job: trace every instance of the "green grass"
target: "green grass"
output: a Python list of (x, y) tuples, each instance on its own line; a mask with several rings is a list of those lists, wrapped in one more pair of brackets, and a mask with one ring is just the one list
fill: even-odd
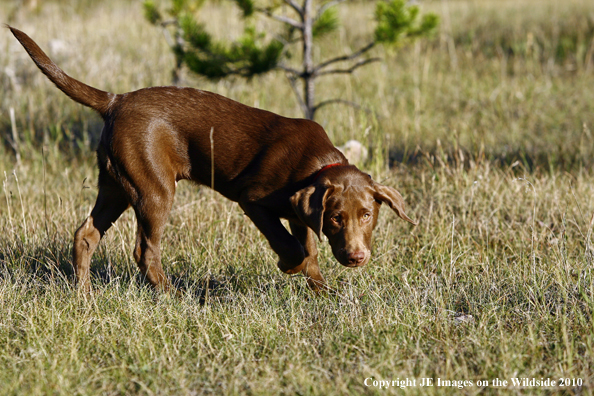
[[(0, 124), (0, 180), (0, 368), (0, 394), (383, 394), (404, 393), (400, 388), (365, 387), (364, 379), (388, 380), (429, 378), (474, 381), (465, 389), (408, 387), (407, 394), (501, 393), (501, 388), (476, 386), (477, 381), (518, 377), (583, 379), (583, 387), (555, 388), (568, 394), (594, 394), (593, 268), (594, 186), (592, 130), (594, 123), (593, 5), (588, 1), (503, 1), (423, 1), (423, 8), (441, 13), (441, 31), (433, 40), (396, 50), (378, 50), (385, 62), (360, 70), (353, 78), (333, 77), (317, 88), (322, 98), (338, 96), (360, 102), (376, 115), (338, 106), (322, 110), (319, 119), (337, 145), (353, 137), (368, 142), (374, 156), (362, 167), (380, 181), (398, 188), (406, 199), (408, 214), (421, 222), (412, 228), (384, 207), (374, 237), (374, 255), (367, 267), (353, 271), (337, 264), (326, 242), (320, 244), (322, 270), (336, 294), (314, 297), (301, 277), (282, 274), (266, 241), (237, 206), (204, 187), (180, 183), (163, 242), (163, 267), (184, 293), (180, 300), (155, 295), (142, 283), (132, 256), (136, 228), (133, 214), (128, 210), (104, 238), (91, 263), (94, 294), (85, 301), (72, 287), (71, 248), (73, 233), (93, 206), (97, 171), (93, 151), (101, 126), (98, 116), (67, 99), (41, 75), (7, 30), (0, 35)], [(159, 32), (145, 22), (138, 2), (70, 0), (16, 8), (17, 2), (0, 3), (0, 20), (25, 30), (47, 50), (51, 38), (65, 40), (67, 48), (51, 56), (70, 74), (94, 86), (118, 92), (168, 83), (173, 60)], [(255, 79), (207, 82), (185, 75), (186, 83), (289, 116), (301, 115), (283, 76), (279, 74)], [(336, 37), (324, 39), (320, 46), (346, 52), (364, 42), (373, 8), (364, 3), (350, 3), (341, 10), (344, 26)], [(202, 10), (216, 35), (237, 34), (242, 29), (225, 25), (225, 3)], [(11, 145), (10, 107), (14, 109), (21, 161), (17, 166)], [(551, 388), (505, 389), (512, 394), (551, 394)]]

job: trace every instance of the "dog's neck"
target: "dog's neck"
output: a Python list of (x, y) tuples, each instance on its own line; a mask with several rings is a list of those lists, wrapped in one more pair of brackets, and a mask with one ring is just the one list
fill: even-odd
[(344, 164), (340, 163), (334, 163), (332, 164), (326, 165), (319, 170), (315, 175), (314, 180), (317, 180), (323, 171), (324, 171), (330, 168), (338, 166), (344, 166)]

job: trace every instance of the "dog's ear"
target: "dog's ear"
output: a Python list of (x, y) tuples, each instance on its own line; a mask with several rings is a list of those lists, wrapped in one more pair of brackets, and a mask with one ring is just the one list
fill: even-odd
[(379, 201), (386, 204), (401, 218), (416, 226), (419, 223), (414, 221), (407, 216), (404, 210), (404, 201), (401, 195), (398, 191), (393, 188), (376, 183), (374, 183), (375, 193), (374, 198)]
[(315, 232), (320, 240), (323, 226), (323, 218), (326, 200), (331, 194), (334, 189), (332, 185), (314, 184), (297, 191), (290, 199), (291, 204), (299, 219)]

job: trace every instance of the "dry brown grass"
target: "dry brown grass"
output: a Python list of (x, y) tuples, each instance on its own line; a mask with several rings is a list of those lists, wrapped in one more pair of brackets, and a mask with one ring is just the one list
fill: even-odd
[[(14, 108), (22, 158), (16, 170), (12, 149), (5, 143), (0, 149), (0, 230), (0, 394), (379, 394), (385, 391), (363, 385), (365, 378), (387, 379), (427, 377), (474, 382), (462, 392), (480, 393), (475, 381), (521, 377), (582, 378), (583, 388), (561, 388), (571, 395), (593, 393), (593, 249), (594, 189), (592, 129), (594, 114), (591, 23), (594, 9), (590, 1), (480, 1), (423, 2), (424, 7), (442, 14), (442, 30), (435, 40), (396, 50), (379, 50), (387, 61), (362, 70), (351, 79), (334, 77), (318, 89), (322, 96), (354, 99), (374, 110), (376, 117), (341, 106), (325, 109), (319, 119), (337, 144), (356, 137), (372, 146), (372, 160), (363, 166), (377, 179), (399, 188), (406, 200), (409, 213), (421, 223), (413, 229), (383, 208), (375, 235), (374, 257), (368, 267), (355, 271), (338, 266), (326, 244), (320, 244), (322, 270), (338, 293), (316, 299), (306, 290), (303, 278), (281, 275), (266, 241), (235, 205), (206, 189), (181, 182), (163, 243), (164, 268), (187, 294), (181, 301), (155, 298), (140, 282), (131, 254), (136, 226), (133, 214), (125, 213), (101, 243), (92, 263), (95, 296), (83, 302), (71, 288), (70, 248), (73, 231), (89, 211), (95, 197), (96, 168), (92, 152), (100, 127), (98, 117), (63, 96), (41, 75), (6, 30), (0, 37), (0, 131), (5, 141), (10, 135), (9, 108)], [(168, 82), (172, 58), (159, 32), (143, 21), (138, 2), (70, 0), (64, 3), (37, 0), (38, 8), (15, 8), (16, 2), (0, 3), (0, 19), (26, 31), (46, 49), (53, 38), (65, 41), (65, 50), (51, 55), (68, 73), (96, 87), (120, 92)], [(185, 76), (187, 83), (283, 114), (298, 117), (299, 110), (281, 74), (271, 74), (248, 83), (238, 80), (214, 83)], [(343, 10), (344, 29), (320, 45), (346, 52), (364, 42), (371, 10), (365, 3), (349, 3)], [(218, 6), (210, 6), (203, 13), (220, 35), (233, 34)], [(453, 394), (459, 389), (410, 387), (410, 394)], [(529, 393), (544, 394), (551, 390), (533, 387)], [(473, 322), (456, 320), (461, 314), (473, 316)], [(482, 391), (493, 395), (501, 391), (491, 386)], [(531, 32), (533, 47), (525, 49)]]

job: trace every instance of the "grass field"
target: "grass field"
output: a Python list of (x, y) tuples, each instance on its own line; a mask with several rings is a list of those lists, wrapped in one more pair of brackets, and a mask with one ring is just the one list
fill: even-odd
[[(335, 261), (327, 243), (321, 243), (321, 269), (336, 293), (328, 296), (312, 296), (301, 277), (281, 274), (267, 242), (237, 207), (209, 189), (181, 182), (163, 241), (164, 268), (183, 291), (183, 298), (156, 297), (140, 279), (132, 254), (136, 228), (133, 213), (126, 212), (103, 239), (92, 263), (94, 294), (85, 301), (72, 288), (71, 248), (73, 233), (94, 205), (97, 175), (93, 151), (101, 128), (99, 117), (66, 97), (44, 78), (6, 29), (0, 33), (0, 178), (0, 394), (145, 394), (149, 395), (210, 394), (499, 394), (594, 394), (594, 247), (594, 3), (588, 0), (454, 0), (422, 2), (422, 9), (440, 14), (440, 31), (434, 38), (398, 49), (377, 49), (384, 61), (359, 70), (352, 78), (334, 77), (319, 83), (320, 99), (339, 97), (359, 102), (371, 112), (338, 106), (321, 109), (318, 119), (337, 145), (355, 137), (370, 146), (371, 159), (360, 166), (381, 182), (397, 187), (407, 202), (407, 213), (421, 222), (412, 228), (384, 207), (374, 235), (374, 257), (364, 269), (348, 270)], [(97, 88), (120, 92), (169, 83), (173, 59), (160, 32), (144, 21), (137, 1), (1, 1), (0, 20), (28, 32), (67, 73)], [(253, 79), (209, 82), (184, 74), (184, 84), (205, 89), (288, 116), (300, 116), (300, 110), (282, 73)], [(371, 31), (373, 7), (364, 1), (341, 5), (341, 31), (322, 41), (315, 56), (357, 48)], [(227, 3), (203, 7), (202, 17), (219, 37), (232, 37), (242, 30), (231, 22), (238, 16)], [(511, 378), (554, 379), (556, 386), (514, 386)], [(415, 380), (415, 386), (379, 388), (379, 381)], [(18, 139), (19, 164), (12, 145), (14, 128)], [(421, 378), (433, 378), (434, 387), (420, 387)], [(497, 387), (495, 379), (509, 382)]]

